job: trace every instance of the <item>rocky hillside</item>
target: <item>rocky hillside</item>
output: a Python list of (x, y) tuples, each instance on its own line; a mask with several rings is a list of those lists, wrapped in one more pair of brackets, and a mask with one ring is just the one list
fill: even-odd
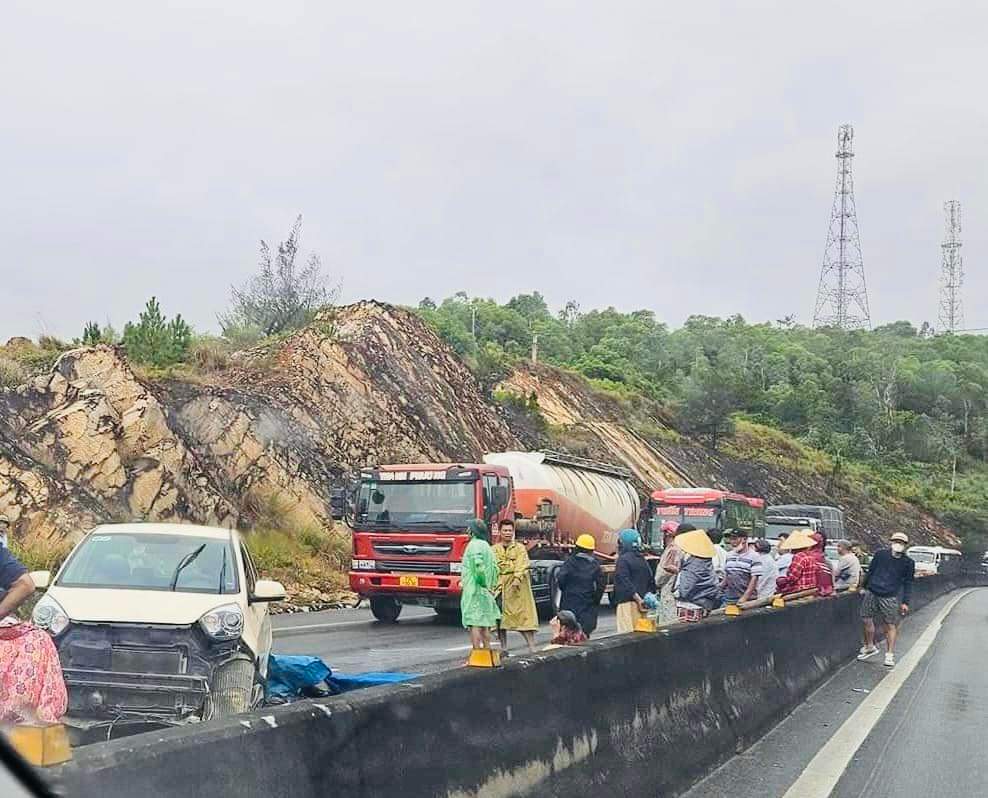
[(579, 376), (544, 367), (520, 367), (498, 386), (499, 404), (483, 395), (471, 372), (415, 313), (375, 302), (363, 302), (323, 314), (302, 331), (238, 354), (216, 369), (167, 379), (140, 377), (117, 348), (102, 346), (66, 351), (49, 370), (16, 387), (0, 390), (0, 512), (13, 522), (15, 539), (73, 539), (97, 522), (124, 519), (175, 520), (252, 527), (272, 500), (294, 524), (327, 531), (329, 492), (345, 472), (370, 462), (473, 459), (488, 451), (547, 445), (629, 466), (643, 491), (674, 485), (713, 485), (765, 496), (771, 502), (836, 500), (847, 508), (852, 530), (869, 540), (903, 525), (918, 538), (950, 540), (950, 533), (914, 508), (887, 501), (875, 490), (829, 473), (826, 464), (777, 433), (741, 424), (736, 437), (716, 453), (676, 435), (656, 411), (633, 406), (593, 389)]
[(369, 462), (460, 459), (519, 445), (503, 419), (483, 398), (470, 372), (413, 313), (372, 302), (363, 302), (320, 317), (307, 328), (280, 341), (240, 354), (228, 368), (186, 381), (140, 380), (119, 350), (105, 346), (78, 349), (62, 354), (50, 372), (0, 394), (0, 513), (12, 520), (15, 536), (75, 537), (98, 521), (138, 519), (250, 526), (257, 503), (275, 496), (303, 522), (328, 525), (328, 493), (343, 471)]

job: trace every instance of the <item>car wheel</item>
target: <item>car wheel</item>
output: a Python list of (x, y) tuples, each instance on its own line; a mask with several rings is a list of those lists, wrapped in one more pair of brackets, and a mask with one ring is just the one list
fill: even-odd
[(370, 600), (372, 615), (378, 620), (385, 623), (392, 623), (397, 620), (402, 610), (402, 606), (399, 602), (392, 598), (382, 597), (373, 597)]
[(220, 665), (214, 672), (211, 682), (211, 718), (221, 718), (246, 712), (252, 709), (257, 698), (257, 672), (254, 663), (246, 658), (236, 658)]

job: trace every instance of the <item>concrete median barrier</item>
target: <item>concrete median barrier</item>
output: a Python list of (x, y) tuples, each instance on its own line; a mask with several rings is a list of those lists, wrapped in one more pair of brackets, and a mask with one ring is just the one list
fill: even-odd
[[(248, 716), (118, 740), (78, 751), (74, 761), (52, 773), (67, 796), (98, 795), (102, 798), (228, 796), (370, 798), (383, 795), (467, 797), (520, 795), (557, 796), (674, 795), (767, 730), (858, 649), (858, 595), (795, 602), (784, 609), (761, 609), (655, 633), (623, 636), (519, 658), (496, 670), (455, 669), (398, 685), (267, 710)], [(929, 577), (916, 583), (915, 609), (969, 580)]]

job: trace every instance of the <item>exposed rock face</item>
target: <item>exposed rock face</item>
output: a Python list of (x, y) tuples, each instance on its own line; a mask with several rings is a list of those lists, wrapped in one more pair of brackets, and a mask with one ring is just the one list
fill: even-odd
[(586, 455), (624, 465), (632, 471), (644, 491), (694, 484), (688, 474), (671, 461), (653, 444), (621, 420), (619, 408), (609, 399), (594, 395), (585, 381), (549, 367), (525, 366), (516, 370), (499, 385), (499, 389), (525, 397), (535, 397), (540, 411), (549, 424), (585, 432)]
[[(31, 515), (64, 512), (58, 495), (84, 494), (90, 507), (98, 507), (101, 518), (135, 518), (166, 521), (190, 520), (221, 525), (233, 524), (237, 518), (235, 506), (215, 490), (195, 455), (169, 425), (166, 410), (148, 388), (141, 384), (118, 352), (109, 346), (69, 351), (60, 358), (50, 374), (38, 378), (4, 397), (0, 419), (20, 455), (34, 461), (33, 473), (44, 473), (61, 489), (44, 497), (34, 490)], [(0, 501), (0, 510), (18, 522), (25, 511), (22, 500)], [(76, 534), (83, 530), (74, 528), (63, 533)], [(0, 496), (4, 496), (3, 480), (0, 476)]]
[(483, 399), (470, 371), (414, 313), (366, 301), (320, 317), (312, 325), (278, 343), (243, 353), (234, 368), (207, 384), (173, 381), (151, 384), (138, 379), (120, 351), (103, 345), (64, 353), (50, 373), (0, 395), (0, 512), (13, 521), (16, 533), (31, 530), (50, 536), (75, 536), (99, 521), (139, 519), (250, 526), (253, 502), (275, 497), (301, 521), (329, 524), (328, 498), (344, 472), (373, 462), (473, 460), (485, 452), (520, 446), (500, 414)]

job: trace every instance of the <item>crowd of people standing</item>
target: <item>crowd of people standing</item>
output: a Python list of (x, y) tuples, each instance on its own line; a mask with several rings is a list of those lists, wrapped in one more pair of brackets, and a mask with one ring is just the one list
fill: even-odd
[[(860, 549), (845, 540), (837, 542), (837, 559), (832, 562), (826, 556), (826, 538), (818, 531), (800, 528), (781, 536), (776, 550), (767, 539), (751, 540), (743, 529), (701, 530), (689, 524), (663, 523), (663, 549), (654, 571), (647, 560), (642, 538), (635, 529), (620, 530), (611, 604), (615, 607), (617, 633), (632, 632), (643, 617), (651, 616), (660, 624), (700, 621), (720, 606), (766, 603), (778, 594), (832, 595), (836, 590), (855, 589), (873, 580), (874, 591), (866, 604), (867, 617), (890, 623), (890, 602), (884, 601), (892, 579), (885, 554), (877, 558), (879, 577), (862, 580)], [(520, 633), (529, 652), (534, 652), (539, 622), (530, 573), (530, 562), (526, 546), (515, 538), (514, 522), (504, 520), (497, 529), (497, 542), (492, 544), (490, 531), (484, 521), (473, 520), (468, 527), (471, 537), (463, 558), (461, 611), (473, 648), (491, 648), (491, 630), (496, 630), (502, 654), (509, 653), (509, 632)], [(559, 613), (551, 620), (553, 645), (574, 645), (587, 641), (597, 628), (599, 604), (607, 586), (607, 575), (595, 554), (596, 542), (590, 534), (579, 535), (572, 553), (555, 571)], [(874, 623), (866, 628), (862, 655), (873, 656)], [(894, 647), (895, 631), (886, 629), (890, 653)], [(889, 557), (895, 557), (894, 548), (887, 551)]]

